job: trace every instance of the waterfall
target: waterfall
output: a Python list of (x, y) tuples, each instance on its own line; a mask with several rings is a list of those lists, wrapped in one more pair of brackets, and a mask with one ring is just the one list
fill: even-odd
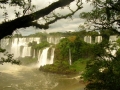
[(59, 37), (47, 37), (47, 42), (55, 44), (59, 43), (59, 42), (61, 38)]
[(54, 56), (54, 54), (55, 48), (53, 48), (52, 47), (51, 52), (50, 60), (48, 60), (47, 64), (53, 64)]
[(71, 50), (69, 48), (69, 64), (72, 65), (71, 56)]
[(38, 45), (41, 41), (40, 38), (36, 38), (38, 37), (34, 38), (33, 37), (31, 38), (27, 38), (25, 39), (29, 42), (33, 42), (33, 41), (37, 42)]
[(14, 44), (11, 48), (11, 53), (14, 54), (14, 58), (16, 58), (20, 57), (21, 53), (20, 55), (20, 46), (16, 46)]
[(26, 46), (26, 47), (23, 48), (22, 55), (21, 57), (30, 56), (31, 56), (31, 47)]
[(35, 58), (35, 48), (33, 51), (33, 58)]
[(88, 43), (92, 43), (92, 39), (91, 36), (85, 36), (84, 39), (84, 41)]
[(0, 45), (2, 48), (6, 48), (7, 45), (9, 45), (9, 39), (1, 39)]
[(52, 48), (50, 53), (51, 53), (50, 59), (46, 58), (48, 57), (48, 50), (51, 48), (49, 47), (48, 47), (42, 50), (44, 51), (42, 51), (41, 55), (39, 50), (40, 57), (38, 54), (38, 64), (37, 65), (38, 67), (43, 66), (47, 64), (53, 64), (54, 54), (54, 52), (55, 48)]
[[(9, 49), (9, 53), (10, 53), (14, 54), (14, 58), (23, 57), (23, 58), (27, 56), (30, 56), (34, 58), (37, 56), (38, 58), (38, 64), (39, 68), (41, 66), (43, 66), (47, 64), (53, 64), (54, 54), (55, 48), (52, 48), (48, 47), (42, 50), (37, 51), (28, 46), (29, 43), (34, 41), (38, 43), (37, 44), (41, 43), (41, 41), (40, 37), (26, 37), (22, 38), (6, 38), (1, 40), (1, 46), (2, 48), (6, 48), (6, 46), (8, 51)], [(47, 36), (47, 41), (50, 43), (55, 44), (59, 43), (60, 39), (65, 38), (63, 37), (59, 37), (49, 36), (48, 38)], [(84, 39), (84, 41), (88, 43), (92, 43), (92, 37), (90, 36), (85, 36)], [(119, 38), (115, 35), (112, 36), (111, 35), (109, 41), (114, 43), (114, 42)], [(95, 42), (99, 42), (98, 43), (102, 41), (102, 36), (98, 36), (95, 38)], [(71, 55), (71, 51), (69, 48), (69, 62), (70, 66), (72, 64)], [(113, 49), (115, 50), (111, 51), (113, 56), (114, 54), (115, 56), (116, 51), (114, 51), (119, 49)], [(50, 54), (49, 55), (48, 57), (48, 51), (49, 51), (49, 53), (52, 53)], [(50, 50), (52, 51), (50, 51), (48, 50)]]
[(14, 38), (12, 41), (11, 50), (10, 50), (13, 55), (14, 53), (14, 56), (15, 58), (20, 57), (20, 44), (22, 43), (19, 43), (19, 38)]
[(41, 50), (39, 50), (38, 53), (38, 61), (39, 61), (41, 54)]
[(102, 42), (102, 36), (96, 36), (95, 39), (95, 43), (99, 43)]
[(109, 41), (112, 43), (116, 42), (118, 38), (117, 35), (113, 35), (109, 37)]
[[(25, 38), (12, 38), (11, 41), (12, 41), (11, 44), (10, 53), (14, 54), (14, 58), (22, 57), (31, 56), (31, 52), (32, 48), (30, 47), (28, 47), (29, 42), (33, 42), (33, 41), (37, 42), (38, 45), (40, 42), (41, 42), (39, 37), (32, 38), (34, 37), (30, 38), (29, 37)], [(1, 45), (3, 47), (5, 47), (10, 44), (9, 41), (11, 39), (2, 39), (1, 42), (2, 42)], [(34, 54), (35, 57), (35, 51), (33, 52)]]
[(38, 58), (38, 63), (39, 61), (38, 66), (38, 67), (43, 66), (47, 64), (47, 54), (49, 47), (48, 47), (44, 49), (43, 50), (41, 54), (40, 58)]

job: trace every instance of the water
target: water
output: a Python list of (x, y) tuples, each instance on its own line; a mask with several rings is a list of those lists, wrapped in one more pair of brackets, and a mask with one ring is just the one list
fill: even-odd
[(43, 50), (41, 55), (39, 59), (38, 57), (39, 64), (38, 62), (38, 67), (43, 66), (47, 64), (47, 53), (49, 48), (50, 47), (46, 48)]
[(37, 65), (38, 67), (43, 66), (47, 64), (53, 64), (54, 58), (54, 54), (55, 48), (52, 48), (51, 51), (51, 55), (49, 59), (48, 56), (48, 50), (51, 48), (49, 47), (48, 47), (44, 49), (43, 50), (41, 54), (39, 50), (38, 57), (38, 64)]
[(29, 67), (25, 66), (21, 66), (8, 64), (3, 64), (5, 65), (0, 65), (0, 78), (1, 76), (0, 81), (1, 81), (0, 86), (0, 90), (83, 90), (84, 86), (84, 84), (83, 83), (79, 83), (79, 80), (74, 78), (73, 78), (63, 75), (54, 74), (42, 72), (37, 69), (39, 68), (33, 67), (36, 65), (27, 66)]

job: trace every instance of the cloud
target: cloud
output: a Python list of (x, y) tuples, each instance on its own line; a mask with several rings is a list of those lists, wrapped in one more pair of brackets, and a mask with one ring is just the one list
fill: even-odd
[[(79, 18), (79, 14), (84, 11), (88, 11), (87, 12), (91, 10), (92, 7), (90, 7), (89, 3), (86, 3), (85, 0), (83, 0), (84, 4), (83, 3), (83, 8), (77, 12), (73, 17), (72, 15), (73, 19), (72, 21), (70, 18), (59, 20), (53, 24), (51, 24), (49, 29), (46, 30), (46, 32), (63, 32), (71, 30), (71, 31), (78, 30), (78, 26), (82, 23), (84, 22), (84, 20)], [(36, 6), (36, 10), (38, 10), (44, 8), (49, 5), (51, 5), (49, 4), (55, 1), (59, 1), (57, 0), (32, 0), (32, 4)], [(30, 28), (25, 28), (27, 29), (23, 28), (18, 30), (22, 35), (27, 35), (38, 32), (44, 32), (44, 30), (36, 29), (32, 27), (28, 27)], [(15, 9), (17, 10), (21, 10), (17, 7), (14, 9), (14, 7), (9, 7), (8, 5), (9, 11), (8, 9), (9, 17), (10, 19), (14, 19), (15, 17), (14, 11)], [(54, 11), (56, 12), (59, 12), (61, 14), (66, 14), (70, 12), (67, 8), (65, 8), (62, 10), (58, 9)], [(75, 3), (74, 1), (71, 5), (71, 9), (75, 10), (74, 9), (76, 8)], [(0, 21), (3, 19), (2, 14), (1, 12), (0, 15)]]

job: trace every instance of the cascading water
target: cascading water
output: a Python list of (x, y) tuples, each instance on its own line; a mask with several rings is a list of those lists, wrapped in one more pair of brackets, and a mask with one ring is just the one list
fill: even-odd
[(54, 52), (55, 48), (52, 48), (50, 53), (51, 53), (50, 59), (48, 59), (48, 50), (51, 48), (49, 47), (48, 47), (44, 49), (43, 50), (41, 54), (40, 53), (39, 51), (40, 56), (38, 56), (38, 62), (37, 67), (43, 66), (47, 64), (53, 64), (54, 54)]
[(59, 42), (61, 38), (59, 37), (47, 37), (47, 42), (55, 44), (59, 43)]
[(35, 48), (33, 51), (33, 58), (35, 58)]
[[(38, 59), (38, 67), (43, 66), (47, 64), (53, 64), (54, 54), (54, 52), (55, 48), (51, 48), (51, 50), (49, 53), (51, 53), (48, 59), (48, 54), (47, 54), (49, 49), (50, 49), (50, 47), (48, 48), (46, 48), (42, 50), (36, 51), (30, 47), (28, 46), (29, 42), (33, 42), (33, 41), (37, 42), (37, 44), (41, 43), (41, 41), (40, 37), (27, 37), (25, 38), (15, 38), (7, 39), (9, 38), (3, 39), (1, 41), (1, 47), (2, 47), (6, 48), (4, 47), (9, 46), (9, 49), (10, 53), (14, 54), (15, 59), (16, 58), (21, 57), (32, 56), (34, 59), (37, 55)], [(55, 44), (59, 43), (59, 42), (61, 38), (59, 37), (55, 37), (49, 36), (51, 37), (47, 37), (47, 42)], [(84, 41), (88, 43), (92, 43), (92, 37), (90, 36), (85, 36), (84, 39)], [(102, 36), (98, 36), (95, 38), (95, 42), (99, 42), (98, 43), (102, 41)], [(110, 41), (115, 41), (117, 40), (117, 36), (110, 36)], [(72, 64), (71, 61), (71, 52), (69, 49), (69, 62), (70, 66)], [(115, 55), (116, 51), (114, 51), (116, 50), (112, 51), (112, 54)]]
[(71, 56), (71, 50), (69, 48), (69, 64), (72, 65)]
[(19, 41), (23, 41), (18, 38), (14, 38), (12, 41), (11, 50), (10, 50), (13, 55), (14, 53), (14, 56), (15, 58), (20, 57), (20, 45), (24, 44)]
[(21, 57), (30, 56), (31, 56), (31, 47), (26, 46), (26, 47), (23, 48), (22, 55)]
[(118, 38), (117, 35), (113, 35), (109, 37), (110, 44), (111, 43), (112, 43), (116, 42)]
[(91, 36), (85, 36), (84, 39), (84, 41), (88, 43), (92, 43), (92, 39)]
[(0, 46), (5, 49), (8, 44), (9, 46), (9, 39), (1, 39)]
[(102, 36), (96, 36), (95, 39), (95, 43), (99, 43), (102, 42)]
[(47, 61), (47, 64), (53, 64), (54, 56), (54, 54), (55, 48), (53, 48), (52, 47), (51, 52), (50, 60)]
[(41, 50), (39, 50), (38, 53), (38, 63), (41, 55)]
[[(36, 51), (30, 47), (28, 46), (29, 42), (33, 42), (33, 41), (37, 42), (37, 44), (41, 43), (40, 38), (32, 38), (26, 37), (28, 38), (12, 38), (10, 43), (10, 39), (2, 39), (1, 42), (1, 46), (6, 47), (8, 45), (12, 46), (10, 48), (10, 52), (8, 52), (14, 54), (14, 58), (22, 57), (23, 58), (27, 56), (30, 57), (28, 56), (33, 56), (31, 57), (35, 58), (37, 54), (38, 60), (38, 65), (39, 67), (47, 64), (53, 64), (54, 54), (54, 52), (55, 48), (51, 48), (49, 54), (50, 52), (50, 55), (48, 59), (48, 54), (47, 54), (50, 47), (48, 47), (42, 50)], [(55, 37), (48, 40), (48, 42), (55, 44), (57, 44), (59, 42), (60, 38), (56, 38), (55, 40)]]
[(109, 37), (109, 41), (111, 45), (109, 46), (111, 47), (115, 47), (113, 49), (108, 52), (112, 54), (110, 55), (116, 56), (116, 53), (117, 51), (120, 47), (117, 45), (115, 45), (118, 38), (118, 36), (117, 35), (113, 35)]
[(38, 58), (38, 63), (39, 61), (38, 66), (38, 67), (43, 66), (47, 64), (47, 54), (49, 47), (48, 47), (44, 49), (41, 54), (40, 58)]
[(28, 46), (29, 41), (30, 42), (34, 42), (33, 41), (37, 42), (38, 45), (40, 42), (40, 38), (13, 38), (12, 41), (10, 53), (14, 54), (14, 58), (22, 57), (31, 56), (31, 47)]

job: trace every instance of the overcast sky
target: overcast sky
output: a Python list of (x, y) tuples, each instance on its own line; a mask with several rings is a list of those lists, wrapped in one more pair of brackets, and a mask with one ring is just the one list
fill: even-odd
[[(83, 8), (76, 13), (73, 17), (73, 19), (67, 18), (69, 19), (63, 19), (56, 22), (55, 23), (50, 25), (50, 28), (46, 30), (36, 29), (32, 27), (26, 28), (27, 29), (21, 28), (23, 29), (17, 30), (23, 35), (27, 35), (38, 32), (44, 32), (44, 31), (49, 33), (50, 32), (58, 32), (73, 31), (78, 30), (79, 25), (85, 22), (83, 21), (85, 20), (80, 19), (79, 16), (80, 12), (85, 11), (87, 12), (91, 10), (91, 8), (89, 4), (84, 1), (86, 0), (83, 0)], [(32, 4), (36, 5), (36, 10), (42, 9), (43, 8), (47, 6), (51, 3), (55, 1), (58, 1), (56, 0), (32, 0)], [(63, 14), (69, 11), (66, 9), (61, 11), (60, 10), (60, 14)], [(10, 18), (14, 18), (15, 15), (13, 14), (15, 13), (9, 12), (10, 14), (9, 13), (10, 17), (9, 15)], [(72, 10), (73, 9), (77, 8), (75, 7), (75, 3), (72, 3), (71, 6)], [(12, 7), (9, 11), (13, 10), (13, 9)], [(17, 11), (17, 8), (16, 9)]]

